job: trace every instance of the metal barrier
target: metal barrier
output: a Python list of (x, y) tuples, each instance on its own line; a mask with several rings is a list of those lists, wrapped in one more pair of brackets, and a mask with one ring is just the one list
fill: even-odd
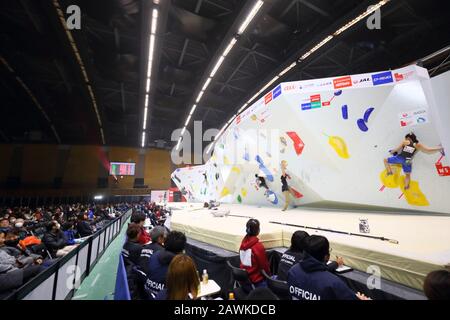
[(132, 210), (130, 209), (125, 213), (108, 223), (76, 248), (63, 257), (32, 279), (5, 298), (5, 300), (61, 300), (70, 299), (83, 280), (88, 275), (100, 258), (110, 244), (120, 232), (123, 226), (131, 214)]

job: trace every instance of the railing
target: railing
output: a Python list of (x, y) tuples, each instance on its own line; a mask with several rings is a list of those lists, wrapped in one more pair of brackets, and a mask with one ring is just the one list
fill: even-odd
[(90, 272), (99, 260), (106, 249), (119, 233), (131, 214), (131, 209), (119, 217), (111, 221), (81, 244), (21, 287), (16, 290), (4, 300), (63, 300), (70, 299), (83, 280)]

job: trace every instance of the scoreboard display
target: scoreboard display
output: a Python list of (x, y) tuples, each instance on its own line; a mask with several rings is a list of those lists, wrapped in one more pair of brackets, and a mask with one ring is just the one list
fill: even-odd
[(110, 175), (121, 176), (131, 176), (135, 175), (135, 163), (117, 162), (111, 162), (110, 165)]

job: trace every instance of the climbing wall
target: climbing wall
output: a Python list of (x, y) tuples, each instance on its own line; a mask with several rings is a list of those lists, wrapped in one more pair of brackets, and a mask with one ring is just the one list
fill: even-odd
[[(285, 203), (281, 189), (281, 161), (287, 161), (288, 184), (292, 189), (292, 204), (301, 205), (324, 201), (330, 201), (353, 205), (366, 205), (436, 212), (450, 213), (450, 203), (444, 190), (450, 191), (450, 176), (444, 174), (449, 160), (439, 152), (429, 154), (418, 151), (413, 160), (412, 178), (409, 189), (405, 189), (402, 167), (393, 166), (394, 175), (387, 176), (382, 159), (390, 156), (389, 150), (396, 148), (408, 132), (414, 132), (421, 143), (433, 147), (440, 145), (440, 139), (434, 125), (431, 110), (433, 103), (426, 99), (431, 93), (426, 91), (429, 80), (426, 70), (415, 66), (397, 70), (332, 78), (282, 83), (238, 116), (215, 144), (213, 156), (204, 166), (179, 169), (175, 173), (181, 181), (174, 181), (180, 188), (184, 186), (191, 189), (195, 199), (208, 201), (213, 199), (226, 202), (281, 206)], [(265, 178), (268, 188), (259, 188), (255, 183), (255, 173)], [(204, 183), (202, 173), (206, 170), (211, 176), (209, 186)], [(208, 190), (201, 194), (202, 187)]]

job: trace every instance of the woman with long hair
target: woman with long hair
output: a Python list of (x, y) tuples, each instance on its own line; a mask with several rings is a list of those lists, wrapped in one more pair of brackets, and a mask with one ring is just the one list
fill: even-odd
[(282, 210), (282, 211), (286, 211), (290, 203), (290, 194), (292, 194), (295, 198), (295, 193), (292, 189), (288, 184), (287, 179), (290, 179), (290, 176), (286, 173), (287, 167), (287, 161), (282, 159), (281, 164), (281, 169), (282, 173), (281, 177), (282, 187), (282, 192), (285, 197), (285, 205)]
[(172, 260), (169, 266), (166, 278), (166, 288), (158, 294), (156, 300), (187, 300), (196, 299), (200, 286), (200, 282), (197, 270), (194, 261), (188, 256), (184, 254), (177, 254)]

